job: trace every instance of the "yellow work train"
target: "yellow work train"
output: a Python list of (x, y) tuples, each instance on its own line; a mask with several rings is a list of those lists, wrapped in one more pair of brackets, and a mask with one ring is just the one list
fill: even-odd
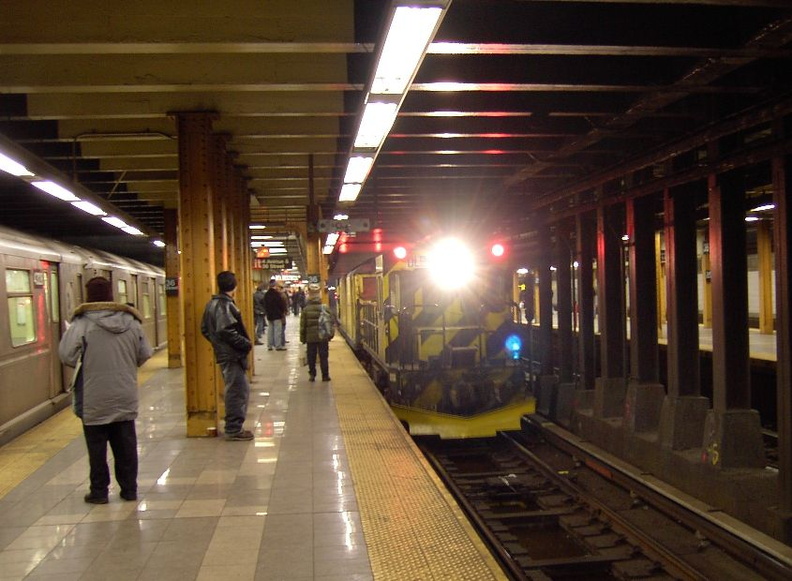
[(356, 351), (395, 412), (413, 435), (435, 434), (445, 438), (491, 437), (498, 430), (519, 429), (520, 417), (534, 411), (534, 400), (528, 388), (523, 347), (527, 345), (528, 326), (521, 324), (514, 298), (514, 275), (504, 265), (469, 252), (459, 241), (448, 240), (380, 255), (363, 264), (338, 281), (338, 313), (344, 335)]

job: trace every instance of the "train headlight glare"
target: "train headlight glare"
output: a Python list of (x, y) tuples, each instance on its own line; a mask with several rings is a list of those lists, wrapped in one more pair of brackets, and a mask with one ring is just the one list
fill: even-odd
[(519, 359), (522, 345), (522, 341), (519, 336), (515, 335), (510, 335), (505, 341), (504, 345), (511, 358), (515, 360)]
[(440, 240), (428, 254), (427, 263), (431, 277), (438, 286), (449, 289), (460, 288), (470, 283), (475, 273), (475, 263), (473, 255), (468, 247), (460, 241), (454, 238)]

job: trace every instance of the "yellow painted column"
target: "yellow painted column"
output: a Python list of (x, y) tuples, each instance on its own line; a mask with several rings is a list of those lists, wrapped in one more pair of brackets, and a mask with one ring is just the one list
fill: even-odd
[(207, 436), (210, 428), (217, 429), (217, 394), (214, 375), (218, 373), (211, 344), (201, 335), (200, 328), (204, 307), (215, 291), (215, 239), (213, 209), (213, 184), (212, 167), (216, 164), (212, 134), (212, 122), (216, 115), (208, 112), (189, 112), (176, 114), (179, 146), (179, 236), (181, 243), (182, 302), (184, 317), (184, 382), (186, 394), (187, 437)]
[(178, 368), (182, 366), (182, 344), (183, 326), (181, 302), (181, 285), (180, 276), (178, 230), (179, 226), (178, 219), (178, 211), (174, 209), (164, 209), (165, 226), (164, 233), (165, 250), (166, 292), (167, 329), (168, 348), (168, 368)]
[(774, 330), (774, 316), (772, 287), (773, 283), (773, 257), (771, 231), (771, 224), (765, 221), (756, 222), (757, 228), (758, 279), (759, 295), (759, 331), (763, 334), (772, 334)]

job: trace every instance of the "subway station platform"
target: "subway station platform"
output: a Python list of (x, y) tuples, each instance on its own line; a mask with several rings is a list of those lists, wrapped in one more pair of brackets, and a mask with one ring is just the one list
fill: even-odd
[(285, 353), (255, 346), (255, 370), (246, 425), (257, 436), (253, 442), (228, 442), (221, 438), (186, 438), (183, 370), (167, 368), (166, 352), (157, 353), (140, 371), (141, 402), (138, 429), (140, 468), (138, 502), (126, 502), (120, 498), (114, 481), (108, 505), (86, 505), (88, 463), (79, 420), (68, 409), (0, 449), (0, 579), (97, 580), (346, 580), (481, 580), (506, 578), (376, 390), (344, 341), (336, 337), (330, 348), (331, 383), (309, 383), (306, 369), (299, 364), (298, 319), (290, 316), (286, 329), (290, 342)]

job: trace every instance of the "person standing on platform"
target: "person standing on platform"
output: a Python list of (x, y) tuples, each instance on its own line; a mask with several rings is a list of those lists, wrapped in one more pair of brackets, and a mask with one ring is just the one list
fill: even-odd
[(276, 280), (272, 279), (269, 283), (269, 288), (265, 294), (264, 300), (265, 312), (266, 318), (268, 322), (267, 331), (267, 340), (268, 350), (285, 350), (282, 341), (283, 337), (282, 324), (286, 314), (285, 307), (285, 303), (278, 289)]
[(305, 293), (302, 287), (298, 287), (296, 291), (292, 297), (292, 308), (294, 316), (299, 316), (302, 309), (305, 305), (306, 298)]
[(291, 298), (289, 294), (285, 291), (283, 285), (278, 285), (278, 289), (284, 302), (284, 315), (282, 320), (281, 335), (281, 343), (284, 347), (289, 342), (286, 338), (286, 330), (287, 318), (286, 316), (290, 310)]
[(73, 384), (73, 409), (82, 422), (89, 460), (90, 490), (84, 497), (85, 502), (93, 504), (106, 504), (108, 500), (108, 488), (111, 482), (107, 461), (107, 443), (113, 451), (115, 477), (120, 489), (120, 497), (129, 501), (137, 500), (138, 457), (135, 421), (138, 414), (137, 369), (152, 356), (153, 351), (142, 329), (142, 317), (136, 309), (125, 304), (113, 302), (112, 282), (103, 277), (94, 277), (86, 284), (86, 301), (74, 311), (70, 324), (59, 344), (59, 357), (64, 364), (75, 368)]
[(320, 338), (319, 321), (321, 313), (328, 308), (322, 304), (321, 299), (320, 287), (314, 283), (308, 286), (308, 300), (300, 316), (300, 342), (307, 345), (307, 361), (309, 373), (309, 381), (315, 381), (316, 373), (316, 358), (319, 357), (322, 381), (330, 381), (328, 356), (329, 352), (329, 338)]
[(262, 280), (258, 285), (253, 297), (255, 326), (255, 345), (263, 345), (261, 340), (266, 328), (266, 321), (264, 301), (265, 291), (265, 284)]
[(225, 385), (225, 439), (231, 441), (242, 441), (254, 439), (254, 433), (242, 428), (246, 417), (250, 389), (246, 373), (248, 366), (247, 357), (252, 348), (252, 343), (245, 328), (240, 311), (233, 299), (237, 286), (237, 282), (234, 272), (224, 271), (217, 275), (218, 294), (212, 296), (205, 308), (201, 325), (201, 334), (212, 343), (216, 361), (220, 367)]

